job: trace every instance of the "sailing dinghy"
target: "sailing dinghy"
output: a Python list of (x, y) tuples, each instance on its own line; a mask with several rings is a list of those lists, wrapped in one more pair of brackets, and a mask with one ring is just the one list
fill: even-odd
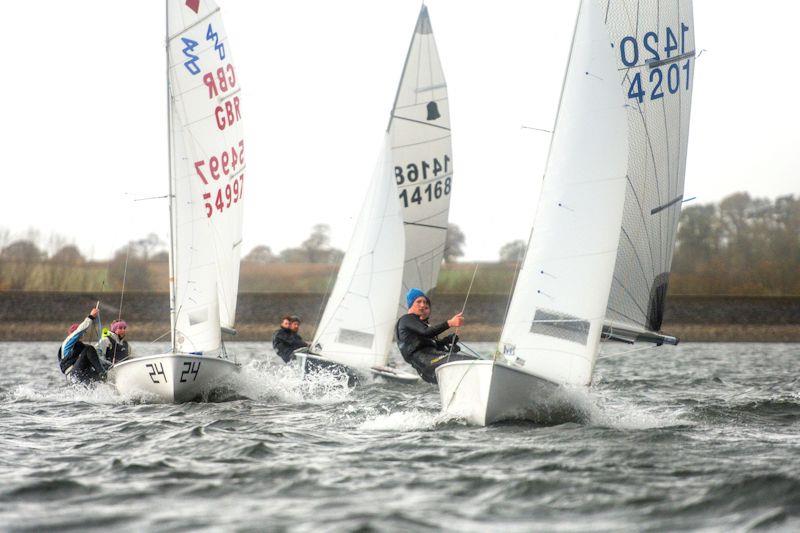
[(109, 371), (108, 378), (122, 394), (142, 394), (166, 402), (183, 402), (201, 398), (238, 371), (240, 366), (226, 355), (222, 332), (232, 333), (237, 299), (242, 228), (243, 188), (245, 165), (240, 106), (240, 91), (227, 34), (222, 23), (219, 7), (211, 0), (166, 0), (167, 33), (170, 217), (170, 284), (171, 350), (167, 353), (130, 359), (115, 363)]
[(388, 366), (392, 338), (398, 313), (406, 313), (404, 294), (413, 286), (427, 293), (435, 287), (445, 248), (453, 169), (447, 87), (433, 34), (427, 7), (423, 4), (415, 26), (386, 132), (381, 157), (352, 239), (308, 355), (318, 363), (336, 361), (350, 375), (368, 373), (401, 382), (418, 382), (418, 376)]
[(691, 0), (674, 0), (643, 4), (629, 0), (581, 1), (536, 216), (524, 263), (515, 287), (495, 360), (451, 362), (436, 369), (443, 411), (479, 426), (513, 418), (549, 423), (578, 418), (579, 410), (570, 397), (570, 388), (590, 385), (601, 340), (677, 344), (677, 339), (660, 333), (668, 278), (683, 191), (694, 63), (694, 32)]

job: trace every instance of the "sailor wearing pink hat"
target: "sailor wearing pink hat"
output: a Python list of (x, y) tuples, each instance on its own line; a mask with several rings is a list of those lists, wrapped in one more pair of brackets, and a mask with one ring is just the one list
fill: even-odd
[(103, 337), (98, 345), (98, 351), (107, 363), (113, 364), (124, 360), (132, 355), (132, 350), (125, 338), (127, 331), (127, 323), (123, 320), (116, 320), (110, 325), (108, 335)]

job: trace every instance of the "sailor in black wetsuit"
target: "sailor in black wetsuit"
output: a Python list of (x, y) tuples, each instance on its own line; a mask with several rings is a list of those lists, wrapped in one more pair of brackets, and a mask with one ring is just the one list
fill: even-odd
[(421, 290), (413, 288), (409, 291), (406, 298), (409, 311), (398, 320), (396, 327), (396, 336), (399, 349), (404, 359), (408, 363), (419, 373), (423, 380), (429, 383), (437, 383), (435, 369), (448, 362), (477, 359), (474, 357), (458, 353), (459, 349), (456, 343), (459, 339), (455, 334), (451, 334), (440, 340), (437, 336), (452, 327), (459, 327), (463, 325), (463, 313), (456, 314), (449, 320), (433, 326), (428, 325), (428, 319), (430, 315), (430, 300)]
[(294, 359), (294, 352), (295, 350), (309, 346), (298, 333), (300, 322), (299, 316), (287, 315), (281, 319), (281, 328), (274, 333), (272, 337), (273, 347), (277, 355), (287, 364)]
[(89, 344), (84, 344), (80, 339), (93, 323), (99, 312), (98, 308), (94, 308), (81, 324), (73, 324), (69, 329), (67, 338), (63, 342), (58, 352), (58, 358), (60, 369), (66, 376), (74, 381), (85, 383), (101, 380), (105, 378), (105, 369), (99, 359), (95, 347)]

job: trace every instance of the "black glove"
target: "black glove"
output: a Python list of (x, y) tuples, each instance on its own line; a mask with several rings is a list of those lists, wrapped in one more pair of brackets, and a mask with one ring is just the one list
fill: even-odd
[(437, 341), (437, 348), (440, 350), (444, 350), (453, 353), (459, 352), (460, 348), (457, 344), (459, 337), (455, 334), (450, 334), (441, 339)]

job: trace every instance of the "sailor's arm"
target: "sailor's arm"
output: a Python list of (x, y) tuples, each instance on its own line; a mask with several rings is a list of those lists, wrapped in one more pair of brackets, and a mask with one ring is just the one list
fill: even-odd
[(415, 315), (404, 315), (402, 322), (401, 327), (420, 337), (427, 338), (434, 338), (449, 328), (448, 322), (444, 322), (431, 326), (429, 326)]
[(71, 354), (72, 348), (82, 335), (92, 324), (99, 312), (97, 308), (93, 308), (89, 315), (81, 322), (76, 330), (67, 336), (67, 337), (63, 342), (61, 348), (62, 357), (66, 357)]

